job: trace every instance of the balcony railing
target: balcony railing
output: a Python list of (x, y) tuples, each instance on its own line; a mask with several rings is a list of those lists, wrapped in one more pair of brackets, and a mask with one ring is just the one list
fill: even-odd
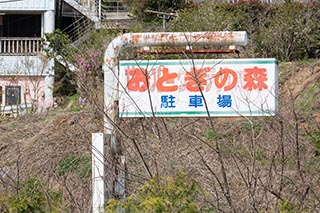
[(40, 52), (42, 52), (42, 49), (41, 38), (34, 38), (14, 37), (0, 37), (0, 55), (34, 55)]

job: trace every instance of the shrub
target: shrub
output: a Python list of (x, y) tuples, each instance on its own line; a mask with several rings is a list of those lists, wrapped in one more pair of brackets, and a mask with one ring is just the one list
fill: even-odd
[(40, 180), (36, 178), (31, 178), (22, 183), (22, 188), (20, 188), (15, 192), (13, 192), (7, 196), (5, 196), (1, 199), (2, 203), (2, 207), (10, 212), (17, 212), (21, 213), (34, 212), (60, 212), (62, 205), (61, 203), (62, 199), (62, 194), (58, 192), (51, 191), (45, 183)]
[(248, 34), (248, 45), (244, 48), (246, 57), (274, 57), (281, 61), (287, 61), (298, 60), (308, 58), (318, 58), (320, 53), (320, 21), (319, 23), (320, 15), (319, 4), (286, 3), (282, 4), (265, 4), (255, 1), (250, 1), (246, 2), (240, 2), (235, 4), (215, 3), (200, 4), (198, 7), (185, 9), (179, 14), (179, 18), (171, 22), (170, 31), (246, 31)]
[(148, 181), (139, 189), (137, 194), (133, 194), (126, 198), (123, 202), (112, 199), (107, 203), (106, 208), (106, 212), (121, 212), (123, 209), (127, 212), (202, 212), (206, 209), (200, 205), (197, 201), (197, 195), (200, 191), (199, 186), (195, 180), (186, 177), (186, 174), (180, 173), (176, 178), (168, 177), (157, 177), (153, 178)]

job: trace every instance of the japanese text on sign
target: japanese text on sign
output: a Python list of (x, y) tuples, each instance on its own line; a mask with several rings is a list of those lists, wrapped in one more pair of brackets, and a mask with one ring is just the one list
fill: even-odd
[(262, 115), (274, 115), (277, 109), (277, 64), (275, 59), (226, 59), (222, 60), (196, 60), (192, 61), (188, 60), (138, 61), (120, 61), (120, 81), (123, 86), (120, 90), (120, 100), (119, 115), (125, 117), (150, 116), (154, 115), (159, 116), (207, 116), (208, 112), (213, 116)]

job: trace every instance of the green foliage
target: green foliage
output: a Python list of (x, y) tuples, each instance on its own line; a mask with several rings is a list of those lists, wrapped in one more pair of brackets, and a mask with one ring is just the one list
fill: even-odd
[(299, 209), (298, 205), (296, 204), (294, 204), (288, 201), (283, 201), (281, 202), (280, 211), (278, 212), (283, 213), (298, 213), (299, 211), (295, 209)]
[(202, 6), (194, 8), (188, 8), (179, 13), (179, 18), (174, 21), (170, 22), (169, 30), (172, 31), (186, 32), (199, 31), (212, 31), (229, 30), (233, 30), (233, 26), (236, 21), (232, 13), (227, 10), (229, 4), (220, 3), (222, 4), (205, 4)]
[(265, 164), (269, 161), (266, 160), (268, 160), (265, 152), (263, 149), (258, 148), (256, 151), (256, 156), (255, 156), (257, 161), (258, 161), (263, 164)]
[(308, 134), (309, 138), (311, 142), (315, 147), (316, 149), (315, 154), (316, 156), (320, 156), (320, 130), (316, 130), (318, 131), (313, 131)]
[(61, 56), (65, 56), (69, 55), (72, 50), (74, 50), (74, 49), (71, 44), (72, 42), (68, 35), (67, 35), (60, 30), (58, 29), (57, 28), (54, 32), (45, 34), (45, 38), (43, 43), (44, 45), (44, 50), (49, 58), (56, 58), (58, 54), (59, 55)]
[(317, 20), (319, 20), (320, 16), (319, 12), (312, 6), (298, 3), (287, 3), (289, 4), (275, 5), (271, 5), (267, 14), (265, 23), (257, 34), (258, 34), (258, 40), (262, 40), (257, 47), (260, 50), (264, 50), (264, 55), (273, 55), (281, 61), (290, 61), (296, 59), (302, 59), (309, 56), (311, 49), (315, 49), (319, 48), (319, 40), (313, 36), (319, 34), (319, 25)]
[(242, 1), (236, 4), (218, 3), (211, 3), (201, 4), (198, 7), (185, 9), (179, 13), (179, 18), (170, 22), (169, 31), (185, 31), (189, 32), (196, 31), (237, 31), (242, 30), (248, 32), (248, 45), (244, 47), (246, 54), (250, 57), (274, 57), (282, 61), (289, 61), (307, 58), (315, 58), (319, 57), (320, 41), (320, 15), (319, 4), (285, 3), (287, 4), (264, 4), (257, 1)]
[(186, 1), (184, 0), (142, 0), (144, 1), (138, 0), (124, 0), (125, 3), (129, 6), (130, 10), (130, 12), (136, 16), (139, 20), (144, 20), (142, 21), (150, 22), (154, 20), (155, 19), (159, 19), (159, 22), (163, 20), (157, 18), (157, 14), (151, 13), (147, 13), (146, 10), (150, 10), (168, 13), (184, 8), (186, 5)]
[(204, 134), (204, 136), (208, 139), (217, 139), (223, 137), (223, 134), (220, 132), (215, 131), (217, 132), (212, 131), (214, 130), (208, 129)]
[(69, 96), (65, 98), (63, 104), (60, 106), (70, 112), (76, 112), (80, 111), (84, 109), (83, 107), (79, 105), (79, 101), (80, 95), (79, 93), (75, 93), (74, 95)]
[(300, 95), (299, 104), (299, 109), (302, 109), (300, 110), (308, 115), (309, 113), (310, 115), (310, 109), (317, 105), (317, 101), (320, 97), (320, 82), (316, 82), (313, 84), (309, 84), (303, 91)]
[(242, 120), (240, 126), (241, 130), (245, 132), (251, 132), (249, 131), (253, 132), (252, 131), (256, 134), (259, 134), (261, 131), (263, 127), (263, 125), (262, 124), (256, 121)]
[[(91, 34), (91, 38), (83, 42), (79, 46), (75, 47), (71, 44), (71, 39), (65, 34), (59, 30), (54, 31), (53, 33), (47, 34), (45, 40), (46, 42), (44, 48), (48, 56), (55, 59), (59, 63), (55, 63), (55, 75), (54, 96), (71, 96), (78, 92), (79, 92), (89, 100), (91, 100), (90, 97), (96, 98), (101, 96), (101, 91), (99, 94), (99, 88), (103, 88), (103, 76), (102, 71), (103, 53), (109, 41), (117, 35), (119, 31), (109, 31), (102, 29), (103, 30), (96, 31)], [(76, 68), (75, 70), (69, 70), (68, 64)]]
[(75, 81), (75, 77), (73, 73), (67, 67), (62, 65), (61, 62), (68, 65), (72, 60), (72, 56), (76, 49), (71, 45), (71, 39), (64, 33), (61, 30), (57, 29), (54, 32), (45, 34), (45, 37), (43, 41), (43, 48), (47, 55), (50, 59), (54, 59), (59, 63), (55, 63), (54, 69), (55, 73), (54, 80), (55, 78), (54, 86), (54, 90), (53, 92), (54, 96), (68, 96), (73, 94), (76, 92)]
[(91, 166), (91, 158), (86, 156), (79, 156), (71, 154), (70, 154), (60, 161), (56, 170), (58, 175), (61, 176), (68, 172), (76, 173), (80, 178), (86, 178), (90, 176), (91, 176), (92, 169)]
[(57, 210), (61, 210), (62, 204), (61, 206), (62, 197), (61, 193), (49, 190), (47, 185), (40, 180), (36, 178), (30, 178), (23, 183), (21, 188), (16, 191), (18, 192), (13, 192), (6, 197), (2, 198), (1, 200), (6, 209), (10, 212), (17, 213), (42, 212), (60, 212)]
[(62, 65), (58, 63), (56, 63), (54, 67), (55, 71), (54, 84), (54, 88), (53, 95), (56, 96), (70, 96), (76, 93), (77, 91), (76, 87), (76, 83), (75, 74), (67, 69)]
[(196, 199), (197, 196), (200, 191), (200, 189), (198, 185), (193, 179), (187, 178), (185, 174), (179, 173), (176, 178), (168, 177), (156, 177), (146, 182), (139, 190), (137, 194), (133, 194), (126, 198), (123, 202), (112, 199), (107, 203), (105, 212), (121, 212), (124, 210), (127, 212), (196, 212), (203, 212), (204, 208), (202, 209)]

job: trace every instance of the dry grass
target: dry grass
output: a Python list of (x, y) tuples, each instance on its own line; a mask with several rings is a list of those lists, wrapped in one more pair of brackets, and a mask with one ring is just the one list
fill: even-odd
[[(281, 210), (292, 210), (301, 212), (320, 211), (319, 181), (320, 177), (319, 158), (316, 154), (316, 147), (310, 141), (308, 134), (319, 131), (320, 88), (319, 83), (320, 65), (280, 65), (280, 111), (278, 116), (263, 118), (213, 118), (215, 131), (210, 126), (207, 118), (133, 119), (123, 119), (118, 122), (123, 134), (119, 134), (119, 140), (127, 160), (128, 172), (128, 192), (132, 194), (149, 176), (137, 151), (141, 153), (152, 176), (172, 176), (183, 169), (188, 176), (197, 180), (205, 192), (198, 197), (203, 204), (209, 204), (220, 211), (229, 212), (235, 209), (240, 212), (271, 212)], [(16, 118), (3, 117), (0, 121), (0, 152), (1, 158), (0, 167), (7, 172), (2, 178), (2, 192), (11, 183), (9, 179), (26, 179), (34, 176), (50, 182), (51, 187), (63, 192), (67, 207), (70, 211), (89, 212), (91, 208), (91, 176), (82, 177), (76, 170), (66, 169), (63, 174), (58, 174), (59, 166), (68, 156), (91, 157), (91, 132), (102, 132), (102, 116), (98, 111), (87, 109), (77, 112), (68, 112), (57, 109), (44, 114), (29, 114)], [(232, 206), (227, 202), (225, 194), (227, 185), (231, 194)], [(217, 153), (221, 153), (224, 164), (222, 168)], [(227, 182), (222, 178), (222, 169), (226, 172)]]

